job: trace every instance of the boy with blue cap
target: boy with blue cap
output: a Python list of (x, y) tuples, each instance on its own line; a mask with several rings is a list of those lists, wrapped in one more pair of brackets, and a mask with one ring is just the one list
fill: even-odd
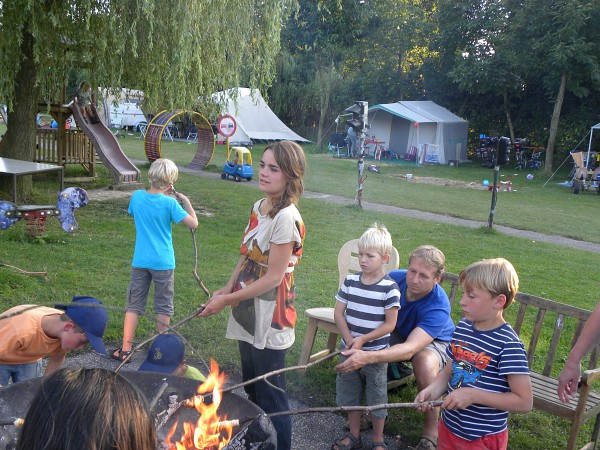
[(184, 358), (184, 345), (180, 338), (173, 334), (161, 334), (155, 339), (150, 348), (147, 357), (138, 370), (148, 372), (155, 372), (175, 375), (198, 380), (204, 382), (206, 377), (196, 368), (186, 364)]
[(35, 305), (22, 305), (16, 306), (0, 314), (0, 386), (5, 385), (12, 379), (13, 383), (33, 378), (39, 376), (42, 358), (49, 356), (44, 376), (62, 367), (66, 355), (69, 351), (83, 348), (89, 343), (98, 353), (107, 354), (102, 340), (108, 321), (106, 308), (98, 307), (103, 304), (95, 298), (86, 296), (75, 296), (70, 305), (57, 305), (53, 308)]

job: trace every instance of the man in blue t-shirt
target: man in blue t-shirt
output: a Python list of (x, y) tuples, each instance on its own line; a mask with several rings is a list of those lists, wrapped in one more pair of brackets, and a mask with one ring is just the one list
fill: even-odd
[[(335, 368), (339, 372), (358, 370), (366, 364), (407, 361), (412, 363), (418, 390), (420, 391), (431, 384), (439, 372), (444, 368), (447, 358), (445, 350), (455, 328), (454, 324), (450, 316), (451, 307), (446, 293), (439, 284), (445, 269), (445, 256), (439, 249), (427, 245), (418, 247), (409, 256), (408, 269), (392, 271), (389, 275), (398, 284), (401, 295), (400, 301), (401, 305), (395, 329), (391, 336), (391, 346), (386, 349), (368, 352), (360, 350), (349, 350), (342, 353), (349, 358)], [(424, 413), (424, 427), (422, 436), (415, 450), (435, 450), (437, 446), (439, 407)]]

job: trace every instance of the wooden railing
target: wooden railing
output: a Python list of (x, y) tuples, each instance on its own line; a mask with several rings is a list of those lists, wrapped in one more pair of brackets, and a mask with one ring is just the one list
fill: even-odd
[(81, 164), (87, 172), (88, 176), (96, 176), (96, 171), (95, 150), (91, 142), (83, 132), (79, 130), (65, 130), (65, 142), (63, 148), (59, 148), (58, 141), (58, 133), (57, 129), (45, 128), (38, 128), (37, 132), (36, 147), (34, 157), (35, 162), (55, 164), (64, 166), (68, 164)]

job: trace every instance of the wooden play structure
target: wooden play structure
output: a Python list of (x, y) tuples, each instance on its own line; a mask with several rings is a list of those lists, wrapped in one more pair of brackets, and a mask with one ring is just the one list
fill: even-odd
[[(38, 111), (48, 111), (57, 123), (57, 129), (40, 127), (37, 132), (36, 148), (34, 154), (34, 162), (53, 163), (62, 166), (69, 164), (81, 164), (85, 169), (89, 177), (96, 177), (96, 156), (111, 173), (116, 184), (125, 184), (140, 183), (140, 172), (124, 153), (112, 132), (101, 122), (91, 123), (77, 104), (66, 97), (66, 89), (63, 85), (60, 102), (48, 105), (43, 103), (38, 104)], [(77, 130), (66, 129), (65, 122), (72, 114), (77, 124)], [(98, 118), (94, 103), (89, 107)], [(94, 94), (91, 101), (97, 101)]]
[(63, 166), (70, 164), (79, 164), (83, 166), (86, 171), (87, 176), (96, 177), (96, 165), (95, 150), (92, 143), (83, 131), (70, 129), (61, 134), (58, 129), (46, 128), (37, 128), (36, 148), (34, 154), (34, 162), (57, 164)]
[(215, 145), (215, 139), (211, 125), (204, 116), (196, 112), (192, 112), (183, 110), (177, 110), (169, 111), (165, 110), (157, 114), (148, 125), (144, 139), (144, 146), (147, 159), (151, 162), (162, 157), (161, 148), (161, 142), (165, 131), (173, 119), (181, 115), (186, 115), (190, 116), (197, 130), (197, 149), (194, 157), (187, 167), (200, 170), (204, 169), (211, 161), (214, 153)]

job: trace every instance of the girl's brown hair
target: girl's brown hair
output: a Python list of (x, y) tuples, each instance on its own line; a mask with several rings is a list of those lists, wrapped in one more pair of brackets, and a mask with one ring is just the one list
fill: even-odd
[(146, 400), (137, 388), (121, 375), (105, 369), (97, 368), (72, 369), (64, 368), (54, 372), (44, 379), (29, 408), (16, 450), (153, 450), (157, 448), (157, 435), (152, 416)]
[(277, 164), (283, 172), (287, 181), (285, 189), (281, 196), (274, 200), (273, 206), (269, 212), (269, 217), (273, 217), (281, 210), (293, 204), (297, 205), (297, 203), (303, 192), (304, 187), (303, 182), (303, 176), (305, 172), (306, 164), (305, 156), (302, 148), (296, 143), (292, 141), (281, 141), (270, 144), (266, 147), (265, 151), (270, 150), (272, 151)]

